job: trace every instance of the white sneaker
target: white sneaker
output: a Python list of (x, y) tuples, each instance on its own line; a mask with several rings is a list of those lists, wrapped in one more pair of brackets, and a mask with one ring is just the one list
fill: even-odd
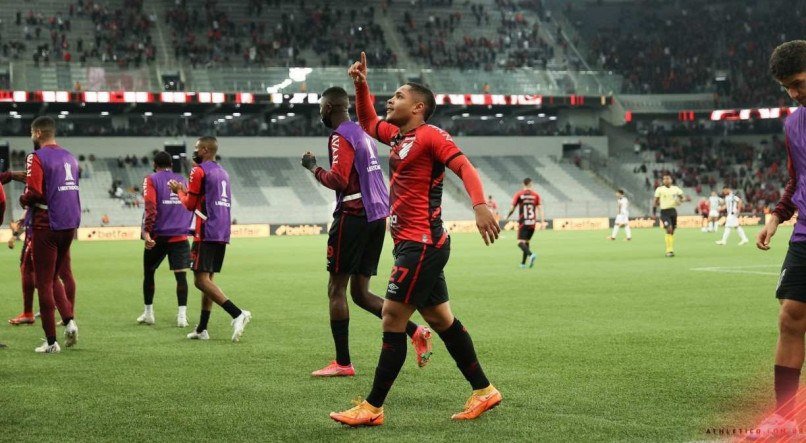
[(187, 319), (186, 314), (182, 313), (177, 314), (177, 327), (184, 328), (189, 326)]
[(723, 240), (719, 240), (715, 242), (715, 244), (720, 245), (726, 245), (726, 242), (722, 241)]
[(66, 347), (70, 347), (74, 346), (77, 342), (78, 330), (75, 320), (70, 320), (66, 326), (64, 331), (65, 339), (65, 343)]
[(250, 311), (243, 310), (239, 316), (232, 320), (231, 325), (233, 326), (233, 330), (232, 341), (237, 342), (239, 341), (243, 333), (246, 326), (251, 320), (252, 315)]
[(798, 425), (795, 420), (788, 420), (777, 413), (769, 416), (757, 426), (758, 433), (754, 433), (747, 436), (751, 439), (766, 438), (775, 436), (776, 437), (795, 436), (799, 434)]
[(741, 246), (746, 244), (750, 241), (746, 239), (741, 241), (740, 241), (738, 245)]
[(193, 340), (209, 340), (209, 335), (206, 329), (201, 332), (198, 332), (194, 329), (192, 332), (187, 334), (187, 338)]
[(35, 352), (40, 353), (60, 353), (61, 349), (57, 341), (52, 344), (53, 345), (49, 345), (45, 339), (42, 345), (36, 348), (35, 347)]
[(141, 315), (137, 319), (138, 324), (143, 324), (154, 325), (155, 323), (155, 318), (153, 312), (145, 312)]

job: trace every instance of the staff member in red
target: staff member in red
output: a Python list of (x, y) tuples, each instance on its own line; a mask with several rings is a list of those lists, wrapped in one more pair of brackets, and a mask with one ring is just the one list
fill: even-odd
[(32, 218), (33, 236), (32, 242), (34, 270), (42, 323), (46, 336), (46, 342), (34, 350), (40, 353), (57, 353), (61, 350), (56, 338), (54, 308), (58, 307), (65, 329), (65, 345), (71, 348), (77, 341), (78, 329), (73, 318), (72, 305), (63, 292), (54, 291), (58, 271), (67, 258), (75, 233), (81, 219), (81, 208), (79, 195), (78, 164), (70, 152), (58, 145), (55, 139), (56, 125), (52, 118), (44, 116), (34, 120), (31, 125), (31, 136), (35, 150), (27, 159), (27, 172), (25, 193), (20, 197), (20, 203), (33, 212)]

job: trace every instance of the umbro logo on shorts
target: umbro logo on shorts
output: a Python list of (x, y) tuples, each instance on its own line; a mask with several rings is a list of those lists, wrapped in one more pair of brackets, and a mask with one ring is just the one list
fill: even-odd
[(391, 294), (396, 294), (396, 293), (399, 288), (396, 284), (392, 283), (391, 282), (388, 286), (388, 292)]

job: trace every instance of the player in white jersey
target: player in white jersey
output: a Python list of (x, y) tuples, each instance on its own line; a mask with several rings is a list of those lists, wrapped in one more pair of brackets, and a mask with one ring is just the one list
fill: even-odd
[(608, 240), (615, 240), (620, 227), (624, 227), (627, 241), (631, 241), (631, 230), (629, 224), (629, 201), (624, 194), (623, 190), (619, 189), (616, 194), (618, 207), (618, 213), (616, 217), (612, 233)]
[(720, 214), (719, 209), (722, 205), (723, 201), (718, 195), (716, 191), (712, 191), (709, 199), (709, 207), (707, 232), (717, 232), (717, 223), (719, 219)]
[(725, 245), (732, 229), (736, 229), (741, 239), (739, 243), (740, 246), (748, 243), (748, 239), (743, 229), (740, 225), (738, 217), (742, 209), (742, 200), (735, 194), (733, 192), (730, 187), (725, 186), (723, 190), (724, 200), (724, 206), (727, 216), (722, 240), (716, 241), (716, 244), (721, 245)]

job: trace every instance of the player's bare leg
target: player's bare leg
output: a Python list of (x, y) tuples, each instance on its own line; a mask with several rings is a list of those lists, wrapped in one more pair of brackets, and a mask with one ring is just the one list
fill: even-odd
[[(354, 302), (360, 307), (378, 317), (382, 319), (382, 310), (384, 303), (384, 299), (376, 295), (370, 291), (370, 277), (362, 275), (353, 275), (350, 280), (350, 286), (351, 296)], [(426, 326), (418, 325), (409, 319), (406, 325), (406, 333), (410, 338), (416, 353), (418, 367), (423, 367), (429, 362), (432, 355), (432, 334), (430, 329)]]
[(499, 391), (489, 382), (478, 361), (472, 340), (466, 329), (452, 312), (448, 301), (439, 305), (418, 309), (422, 316), (432, 327), (437, 332), (462, 373), (471, 385), (473, 392), (464, 407), (463, 411), (453, 415), (452, 418), (456, 420), (467, 420), (474, 419), (501, 403), (502, 397)]
[(355, 370), (351, 363), (349, 351), (349, 309), (346, 297), (347, 286), (351, 275), (330, 273), (328, 284), (329, 314), (332, 334), (336, 351), (336, 359), (322, 369), (312, 372), (312, 376), (323, 377), (348, 376), (355, 376)]

